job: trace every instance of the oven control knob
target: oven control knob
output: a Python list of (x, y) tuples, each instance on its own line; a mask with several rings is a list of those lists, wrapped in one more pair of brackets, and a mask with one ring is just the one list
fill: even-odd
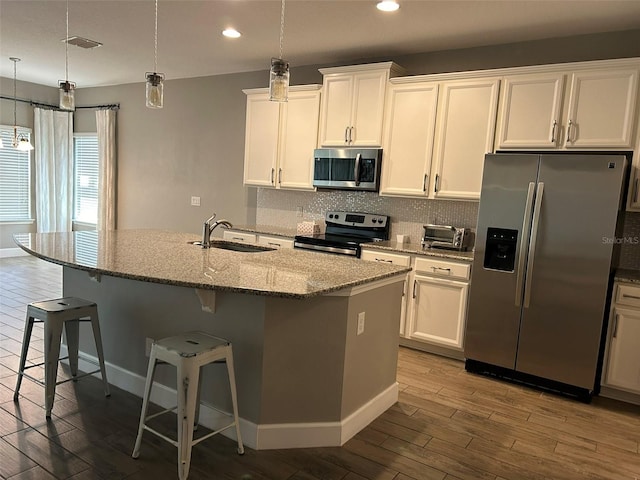
[(376, 219), (374, 218), (371, 219), (372, 223), (376, 223)]
[(336, 220), (339, 219), (339, 215), (337, 214), (336, 213), (334, 217)]
[(383, 223), (383, 219), (378, 219), (378, 223), (381, 224)]
[(334, 215), (332, 214), (330, 214), (328, 215), (330, 219), (333, 219), (334, 217)]

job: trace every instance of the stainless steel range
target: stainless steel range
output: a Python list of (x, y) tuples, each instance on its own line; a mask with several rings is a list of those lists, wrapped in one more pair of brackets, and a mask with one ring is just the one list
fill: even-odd
[(319, 234), (307, 236), (299, 235), (294, 238), (294, 248), (295, 248), (360, 257), (361, 249), (361, 244), (371, 242), (389, 240), (390, 218), (385, 215), (338, 211), (328, 211), (325, 216), (326, 229), (324, 234)]

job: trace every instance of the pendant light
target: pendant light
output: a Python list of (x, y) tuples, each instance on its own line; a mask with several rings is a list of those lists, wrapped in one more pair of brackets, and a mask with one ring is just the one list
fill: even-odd
[(16, 57), (10, 57), (10, 60), (14, 62), (14, 78), (13, 87), (14, 93), (14, 126), (13, 128), (14, 132), (12, 144), (12, 147), (18, 150), (23, 151), (29, 151), (34, 149), (28, 138), (22, 134), (18, 135), (17, 128), (17, 123), (16, 119), (17, 115), (17, 93), (16, 89), (17, 77), (17, 62), (21, 61), (21, 59)]
[(284, 30), (285, 0), (282, 0), (281, 5), (280, 31), (279, 44), (279, 58), (272, 58), (271, 63), (269, 87), (270, 101), (284, 102), (288, 101), (289, 79), (290, 81), (289, 63), (283, 59), (283, 44)]
[(149, 108), (159, 109), (163, 108), (163, 89), (164, 73), (157, 73), (158, 30), (158, 0), (155, 0), (155, 23), (154, 46), (154, 72), (146, 72), (146, 106)]
[(76, 86), (75, 83), (68, 80), (68, 51), (69, 29), (69, 0), (66, 1), (66, 26), (65, 49), (65, 81), (59, 81), (59, 108), (66, 111), (75, 111), (75, 90)]

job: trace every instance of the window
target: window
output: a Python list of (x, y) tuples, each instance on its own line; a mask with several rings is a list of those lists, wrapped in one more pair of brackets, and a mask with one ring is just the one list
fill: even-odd
[(98, 212), (98, 181), (99, 177), (98, 152), (98, 140), (96, 134), (74, 134), (74, 221), (92, 224), (96, 224)]
[[(4, 148), (0, 148), (0, 221), (15, 222), (31, 220), (31, 200), (30, 195), (31, 173), (31, 151), (20, 151), (11, 147), (14, 135), (13, 127), (5, 126), (0, 126), (0, 134)], [(31, 130), (26, 128), (18, 127), (18, 135), (24, 135), (31, 140)]]

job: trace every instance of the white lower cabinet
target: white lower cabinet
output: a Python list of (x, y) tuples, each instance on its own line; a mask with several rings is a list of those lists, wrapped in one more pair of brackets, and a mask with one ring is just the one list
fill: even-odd
[(243, 232), (232, 230), (225, 230), (223, 233), (223, 238), (224, 240), (240, 242), (249, 243), (256, 243), (257, 239), (257, 234)]
[(602, 385), (603, 389), (602, 394), (640, 404), (640, 286), (623, 283), (616, 283), (614, 290), (614, 300), (610, 317), (607, 342), (605, 365)]
[(410, 305), (405, 337), (411, 341), (421, 342), (426, 350), (459, 358), (463, 356), (463, 344), (471, 264), (447, 260), (417, 257), (414, 261), (409, 301)]
[(226, 240), (238, 242), (258, 244), (277, 249), (282, 248), (293, 248), (293, 239), (285, 237), (267, 235), (252, 233), (230, 229), (223, 232), (223, 239)]
[(412, 265), (414, 270), (408, 274), (405, 281), (404, 300), (401, 314), (400, 343), (410, 347), (459, 359), (463, 359), (463, 344), (471, 264), (448, 259), (406, 255), (363, 249), (361, 259), (407, 266)]
[(268, 247), (280, 249), (281, 248), (293, 248), (294, 244), (293, 240), (288, 238), (272, 236), (265, 235), (259, 234), (257, 243)]

